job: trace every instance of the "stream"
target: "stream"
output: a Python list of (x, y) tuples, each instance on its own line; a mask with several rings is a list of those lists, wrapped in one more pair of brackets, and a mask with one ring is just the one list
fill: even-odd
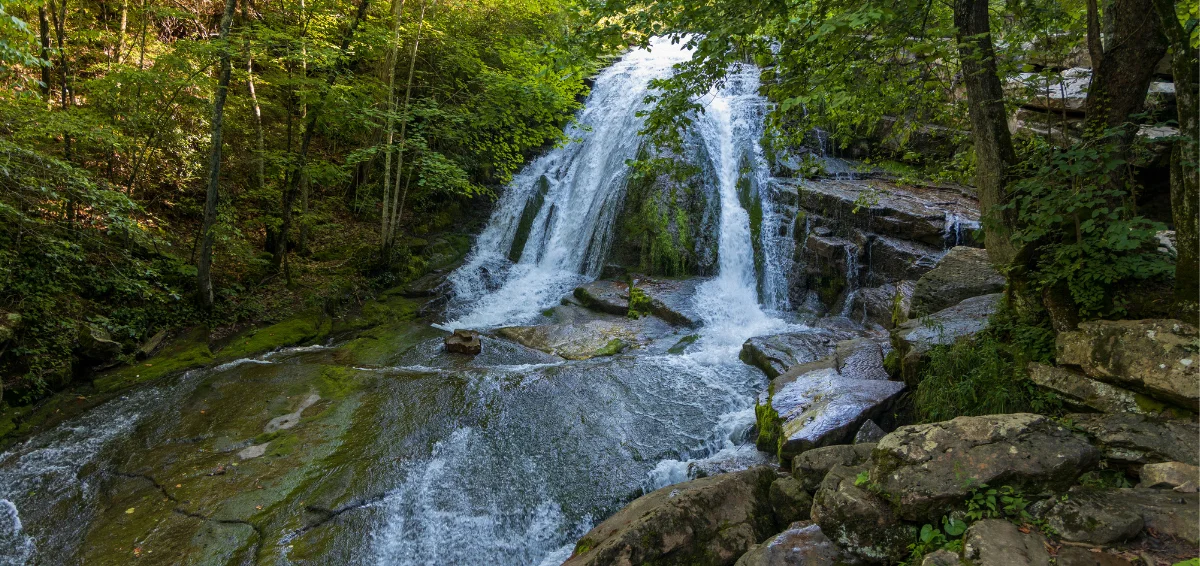
[[(702, 324), (698, 330), (674, 329), (657, 341), (664, 347), (634, 348), (614, 356), (572, 361), (485, 335), (482, 354), (472, 359), (443, 353), (441, 329), (470, 328), (485, 332), (499, 327), (533, 323), (576, 287), (600, 276), (628, 172), (625, 162), (637, 154), (647, 84), (690, 56), (681, 46), (657, 40), (649, 50), (635, 50), (602, 72), (566, 143), (531, 162), (505, 191), (464, 265), (448, 277), (454, 292), (442, 323), (406, 334), (377, 364), (346, 362), (339, 344), (293, 349), (178, 375), (138, 389), (0, 453), (0, 564), (129, 563), (132, 556), (148, 563), (267, 563), (552, 565), (567, 559), (578, 537), (641, 493), (711, 471), (740, 469), (765, 460), (747, 436), (754, 422), (753, 402), (767, 382), (762, 372), (737, 360), (742, 344), (750, 337), (806, 328), (777, 313), (787, 309), (786, 272), (792, 250), (788, 245), (765, 245), (765, 272), (756, 274), (749, 215), (737, 198), (738, 177), (748, 174), (757, 183), (769, 177), (759, 144), (766, 104), (758, 94), (758, 69), (735, 69), (723, 89), (709, 93), (694, 127), (710, 158), (719, 200), (718, 269), (685, 299)], [(699, 335), (680, 353), (667, 353), (667, 347), (693, 332)], [(788, 226), (767, 203), (765, 226)], [(513, 253), (523, 218), (529, 234)], [(295, 429), (277, 416), (295, 410)], [(535, 215), (526, 213), (531, 197), (540, 192)]]

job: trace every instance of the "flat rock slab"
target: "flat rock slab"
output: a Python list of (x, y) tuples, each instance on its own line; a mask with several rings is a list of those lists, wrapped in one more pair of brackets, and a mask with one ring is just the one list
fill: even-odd
[(1077, 487), (1071, 489), (1066, 498), (1056, 501), (1041, 515), (1063, 540), (1104, 545), (1130, 540), (1144, 531), (1151, 531), (1181, 540), (1195, 548), (1200, 542), (1200, 493), (1183, 494), (1168, 490), (1144, 489), (1122, 489), (1102, 490)]
[(657, 279), (634, 276), (634, 285), (645, 293), (651, 300), (651, 310), (652, 314), (672, 324), (689, 327), (695, 327), (701, 324), (701, 314), (694, 308), (693, 299), (698, 287), (710, 279), (705, 278), (669, 279)]
[(1109, 413), (1123, 412), (1148, 415), (1157, 415), (1174, 412), (1170, 406), (1141, 394), (1121, 387), (1093, 379), (1076, 370), (1031, 362), (1028, 367), (1029, 379), (1037, 385), (1057, 393), (1069, 404), (1083, 410), (1093, 410)]
[(936, 312), (955, 305), (968, 298), (997, 293), (1003, 290), (1006, 280), (1000, 273), (993, 268), (985, 249), (957, 246), (949, 251), (937, 264), (933, 269), (920, 276), (915, 287), (912, 300), (912, 314), (917, 317)]
[(1104, 458), (1112, 462), (1135, 464), (1176, 461), (1200, 466), (1200, 447), (1196, 441), (1200, 436), (1200, 425), (1189, 420), (1173, 419), (1153, 419), (1140, 415), (1125, 413), (1097, 414), (1092, 413), (1067, 414), (1065, 420), (1087, 435), (1100, 449)]
[(892, 340), (901, 356), (904, 374), (908, 378), (915, 375), (923, 357), (935, 346), (952, 344), (957, 339), (976, 335), (987, 327), (989, 318), (999, 307), (1003, 295), (998, 293), (969, 298), (954, 306), (920, 318), (909, 320), (892, 330)]
[(783, 532), (753, 547), (737, 561), (736, 566), (833, 566), (840, 563), (841, 553), (835, 544), (822, 533), (819, 526), (808, 521), (794, 522)]
[(1056, 340), (1057, 360), (1060, 365), (1076, 365), (1091, 377), (1140, 391), (1159, 399), (1177, 404), (1192, 411), (1200, 411), (1200, 336), (1195, 326), (1177, 320), (1163, 319), (1095, 321), (1080, 323), (1078, 331), (1060, 333)]
[(651, 318), (637, 320), (618, 318), (613, 320), (597, 319), (559, 324), (505, 327), (494, 330), (497, 336), (513, 341), (528, 347), (568, 359), (579, 360), (618, 353), (631, 346), (642, 345), (671, 332), (671, 327), (663, 321)]
[(782, 422), (782, 439), (779, 451), (780, 460), (790, 461), (794, 456), (812, 448), (848, 442), (863, 423), (883, 410), (905, 387), (903, 383), (876, 379), (857, 379), (842, 375), (832, 368), (814, 370), (799, 376), (775, 390), (769, 402)]
[(875, 461), (869, 477), (893, 503), (901, 517), (914, 522), (933, 522), (949, 511), (961, 506), (970, 492), (981, 484), (1006, 485), (1036, 493), (1070, 486), (1083, 473), (1093, 468), (1099, 462), (1100, 452), (1084, 438), (1043, 416), (1019, 413), (976, 417), (961, 417), (945, 422), (901, 427), (880, 440), (874, 453)]
[(605, 281), (601, 280), (589, 283), (575, 289), (574, 296), (582, 304), (586, 307), (597, 311), (621, 316), (625, 316), (629, 309), (629, 287), (628, 283), (617, 281)]
[(822, 329), (813, 329), (809, 331), (754, 337), (744, 342), (740, 357), (743, 361), (760, 369), (770, 378), (775, 378), (794, 366), (812, 362), (833, 354), (838, 342), (853, 337), (853, 334), (847, 331)]
[(1036, 532), (1024, 533), (1007, 520), (989, 519), (976, 522), (967, 531), (964, 536), (963, 558), (971, 564), (979, 566), (1050, 566), (1051, 558), (1047, 550), (1045, 537)]
[(774, 520), (768, 500), (769, 487), (776, 477), (775, 472), (768, 467), (757, 467), (745, 471), (702, 478), (662, 488), (637, 499), (591, 530), (577, 544), (574, 553), (563, 566), (664, 563), (679, 564), (730, 565), (758, 542), (775, 532)]
[(1196, 485), (1200, 484), (1200, 470), (1197, 466), (1180, 462), (1166, 462), (1162, 463), (1146, 464), (1140, 471), (1141, 482), (1139, 487), (1155, 489), (1177, 489), (1190, 485), (1190, 490), (1194, 491)]

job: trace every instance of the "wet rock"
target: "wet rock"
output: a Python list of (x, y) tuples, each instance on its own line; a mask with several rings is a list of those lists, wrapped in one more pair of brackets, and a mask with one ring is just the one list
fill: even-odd
[(213, 355), (208, 345), (208, 329), (201, 327), (197, 327), (183, 332), (152, 357), (134, 365), (114, 369), (97, 377), (92, 384), (101, 392), (112, 392), (140, 383), (157, 379), (170, 374), (206, 365), (213, 361)]
[(732, 564), (753, 545), (774, 532), (774, 520), (767, 495), (776, 474), (768, 467), (757, 467), (745, 471), (703, 478), (666, 487), (640, 497), (595, 527), (579, 540), (574, 553), (563, 566), (641, 564), (650, 563), (712, 565)]
[(878, 343), (864, 338), (856, 338), (838, 343), (835, 349), (836, 369), (841, 376), (854, 379), (877, 380), (888, 380), (889, 376), (884, 367), (884, 357), (882, 349)]
[(803, 484), (790, 475), (775, 480), (771, 485), (769, 493), (769, 501), (779, 524), (789, 524), (796, 521), (809, 519), (812, 502), (812, 498), (803, 488)]
[(805, 302), (818, 305), (821, 313), (839, 310), (847, 296), (847, 292), (858, 286), (858, 246), (849, 240), (835, 236), (824, 236), (814, 233), (809, 235), (804, 245), (805, 249), (804, 276), (804, 284), (811, 299)]
[(1051, 558), (1046, 548), (1046, 538), (1037, 532), (1023, 533), (1014, 525), (1006, 520), (989, 519), (976, 522), (968, 529), (964, 536), (963, 556), (969, 563), (979, 566), (1050, 566)]
[(869, 264), (863, 285), (877, 286), (902, 280), (916, 280), (934, 268), (946, 252), (940, 247), (873, 234), (868, 245), (869, 257), (863, 262)]
[(1058, 394), (1068, 403), (1078, 408), (1094, 410), (1102, 412), (1124, 412), (1151, 415), (1158, 415), (1172, 410), (1169, 406), (1141, 394), (1113, 385), (1092, 379), (1077, 370), (1035, 363), (1029, 363), (1028, 374), (1031, 381)]
[(304, 410), (313, 405), (320, 400), (320, 396), (314, 393), (308, 395), (304, 398), (293, 412), (272, 419), (264, 426), (263, 433), (271, 433), (292, 428), (298, 424)]
[(915, 379), (924, 356), (935, 346), (948, 345), (960, 338), (973, 336), (987, 327), (989, 317), (996, 311), (1003, 297), (1000, 293), (969, 298), (954, 306), (921, 318), (909, 320), (891, 331), (892, 341), (901, 360), (902, 372), (906, 380)]
[(1175, 489), (1190, 483), (1194, 486), (1200, 483), (1200, 468), (1194, 465), (1177, 462), (1165, 462), (1161, 463), (1147, 464), (1140, 470), (1141, 483), (1139, 487), (1155, 489)]
[(886, 435), (886, 432), (872, 420), (867, 420), (859, 429), (854, 438), (853, 442), (855, 445), (864, 444), (872, 444), (876, 443)]
[(1200, 436), (1200, 425), (1194, 422), (1178, 419), (1153, 419), (1140, 415), (1124, 413), (1101, 414), (1082, 413), (1066, 415), (1065, 420), (1088, 436), (1100, 449), (1104, 458), (1112, 462), (1139, 464), (1176, 461), (1200, 466), (1200, 448), (1195, 440)]
[[(792, 457), (812, 448), (849, 442), (862, 423), (886, 410), (892, 400), (896, 398), (905, 387), (903, 383), (876, 379), (858, 379), (842, 375), (831, 367), (808, 372), (791, 379), (790, 374), (773, 381), (769, 405), (779, 422), (778, 455), (782, 461), (790, 461)], [(760, 422), (760, 432), (766, 428), (765, 423)]]
[(894, 563), (902, 561), (909, 555), (908, 545), (916, 538), (916, 527), (901, 521), (893, 511), (889, 503), (868, 489), (866, 485), (860, 486), (856, 485), (860, 473), (867, 471), (868, 466), (851, 467), (836, 465), (827, 474), (815, 494), (811, 515), (813, 521), (819, 525), (824, 533), (847, 553), (874, 563)]
[(877, 445), (870, 477), (894, 504), (900, 516), (910, 521), (933, 522), (949, 511), (961, 506), (967, 495), (980, 484), (1007, 485), (1035, 494), (1071, 485), (1081, 473), (1093, 468), (1099, 461), (1099, 451), (1084, 439), (1043, 416), (1028, 414), (1009, 414), (977, 417), (961, 417), (945, 422), (902, 427), (884, 437)]
[(595, 281), (575, 289), (574, 296), (586, 307), (597, 311), (620, 316), (625, 316), (629, 309), (629, 287), (627, 283), (616, 281)]
[(695, 327), (700, 325), (700, 313), (693, 308), (693, 299), (698, 286), (704, 283), (707, 279), (694, 277), (686, 279), (659, 279), (637, 278), (634, 282), (635, 286), (646, 294), (650, 300), (650, 312), (655, 316), (671, 324), (688, 327)]
[(470, 355), (478, 355), (482, 349), (481, 341), (478, 332), (462, 329), (455, 329), (452, 334), (444, 339), (444, 345), (447, 352)]
[(952, 249), (938, 262), (936, 267), (923, 275), (917, 280), (912, 299), (912, 316), (918, 317), (937, 312), (957, 304), (968, 298), (998, 293), (1004, 289), (1005, 278), (993, 268), (984, 249), (959, 246)]
[(751, 338), (744, 343), (740, 356), (742, 361), (759, 368), (770, 378), (775, 378), (794, 366), (814, 361), (833, 354), (837, 342), (851, 337), (851, 333), (835, 330), (816, 329), (811, 331), (763, 336)]
[(821, 531), (819, 526), (807, 521), (794, 522), (783, 532), (753, 547), (737, 561), (736, 566), (833, 566), (841, 563), (839, 549)]
[(795, 180), (779, 180), (775, 182), (796, 184), (799, 206), (809, 212), (820, 215), (831, 223), (937, 247), (944, 246), (947, 211), (966, 217), (977, 216), (977, 203), (959, 192), (930, 187), (902, 187), (882, 181), (846, 181), (824, 180), (815, 183)]
[(908, 320), (915, 281), (904, 280), (893, 284), (887, 284), (877, 287), (859, 289), (855, 295), (852, 310), (852, 317), (863, 321), (877, 324), (886, 329), (894, 328), (898, 323), (902, 323)]
[(1049, 79), (1038, 73), (1022, 73), (1010, 80), (1007, 90), (1024, 100), (1025, 107), (1056, 111), (1065, 111), (1082, 113), (1085, 109), (1087, 94), (1087, 88), (1090, 82), (1091, 72), (1089, 68), (1076, 67), (1063, 70), (1060, 74)]
[(869, 461), (876, 444), (836, 445), (818, 448), (806, 451), (795, 457), (792, 462), (792, 469), (793, 477), (800, 481), (804, 489), (811, 492), (817, 489), (830, 470), (837, 466), (857, 467)]
[(77, 341), (75, 347), (75, 353), (86, 362), (103, 365), (116, 359), (121, 354), (121, 344), (113, 340), (106, 330), (92, 324), (82, 324), (79, 329)]
[(657, 318), (644, 318), (635, 320), (624, 317), (576, 319), (561, 323), (532, 326), (505, 327), (495, 330), (496, 335), (534, 349), (560, 356), (567, 359), (578, 360), (617, 354), (635, 345), (644, 344), (656, 338), (668, 335), (673, 331), (668, 324)]
[(1041, 515), (1063, 540), (1102, 545), (1125, 541), (1136, 537), (1144, 530), (1151, 530), (1160, 536), (1164, 535), (1182, 540), (1194, 546), (1200, 543), (1200, 494), (1182, 494), (1167, 490), (1139, 489), (1120, 489), (1104, 490), (1075, 487), (1070, 490), (1065, 498), (1058, 499)]
[(1060, 333), (1056, 340), (1058, 364), (1079, 366), (1088, 375), (1097, 379), (1144, 392), (1149, 395), (1181, 406), (1193, 411), (1200, 410), (1200, 344), (1196, 327), (1178, 320), (1149, 319), (1145, 320), (1095, 321), (1080, 323), (1078, 331)]

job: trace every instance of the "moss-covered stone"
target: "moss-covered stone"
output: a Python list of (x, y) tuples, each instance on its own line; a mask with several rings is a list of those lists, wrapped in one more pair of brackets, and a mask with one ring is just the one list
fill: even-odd
[(627, 315), (630, 318), (636, 319), (641, 317), (650, 315), (652, 312), (652, 302), (649, 296), (643, 291), (635, 287), (631, 286), (629, 290), (629, 305)]
[(226, 346), (216, 353), (214, 361), (220, 363), (248, 357), (281, 348), (311, 343), (328, 335), (332, 328), (332, 321), (318, 312), (308, 312), (300, 314), (268, 327), (250, 329), (233, 337)]
[(141, 383), (158, 379), (168, 374), (204, 366), (212, 362), (214, 358), (208, 344), (208, 332), (206, 328), (199, 327), (186, 332), (166, 346), (156, 355), (148, 359), (129, 366), (118, 368), (102, 375), (93, 381), (96, 390), (102, 393), (117, 391)]
[(777, 411), (771, 405), (769, 397), (765, 404), (757, 404), (755, 408), (756, 422), (758, 433), (756, 445), (759, 450), (778, 455), (782, 444), (783, 434), (783, 422)]

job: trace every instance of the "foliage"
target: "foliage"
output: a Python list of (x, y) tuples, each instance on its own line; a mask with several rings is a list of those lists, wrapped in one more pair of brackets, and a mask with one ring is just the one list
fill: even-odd
[(1021, 492), (1010, 486), (1005, 485), (998, 488), (992, 488), (985, 484), (981, 484), (967, 497), (967, 506), (966, 517), (972, 521), (995, 518), (1005, 518), (1013, 520), (1026, 521), (1032, 517), (1026, 510), (1030, 503)]
[(628, 318), (637, 319), (651, 314), (652, 304), (650, 297), (642, 290), (631, 285), (629, 289), (629, 297)]
[(940, 528), (930, 524), (924, 524), (918, 533), (917, 541), (908, 545), (910, 556), (900, 564), (904, 566), (914, 566), (919, 565), (926, 554), (941, 549), (946, 549), (956, 553), (962, 550), (962, 537), (967, 529), (967, 525), (964, 521), (943, 515)]
[(1166, 229), (1164, 225), (1137, 214), (1136, 198), (1139, 187), (1134, 179), (1128, 158), (1118, 151), (1120, 131), (1111, 131), (1098, 138), (1086, 140), (1066, 149), (1057, 149), (1035, 141), (1014, 185), (1014, 198), (1008, 206), (1017, 212), (1021, 228), (1015, 238), (1034, 249), (1037, 258), (1035, 271), (1028, 277), (1036, 290), (1065, 286), (1078, 306), (1079, 314), (1086, 318), (1120, 315), (1125, 312), (1126, 293), (1135, 282), (1162, 277), (1173, 272), (1174, 266), (1167, 256), (1154, 252), (1157, 245), (1156, 232)]
[(929, 351), (927, 364), (920, 370), (914, 402), (918, 419), (923, 422), (936, 422), (963, 416), (1021, 412), (1055, 413), (1060, 410), (1060, 401), (1055, 397), (1038, 389), (1026, 377), (1026, 367), (1029, 362), (1049, 362), (1054, 354), (1053, 332), (1041, 321), (1021, 320), (1006, 306), (992, 316), (987, 329), (972, 338), (962, 338), (947, 346), (938, 346)]

